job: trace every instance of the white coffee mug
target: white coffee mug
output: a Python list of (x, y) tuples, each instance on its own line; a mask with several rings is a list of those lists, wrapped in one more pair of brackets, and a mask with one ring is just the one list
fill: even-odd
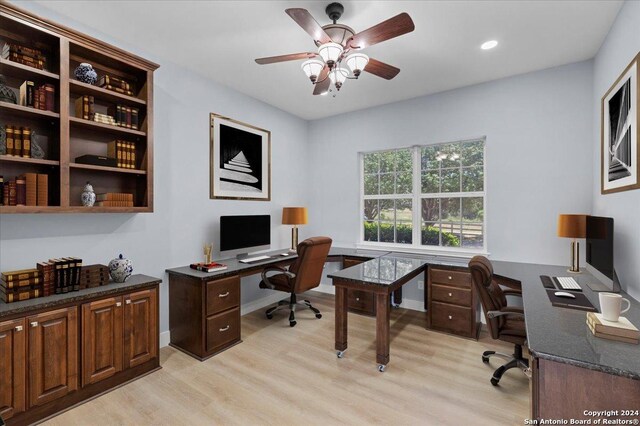
[[(604, 319), (608, 321), (617, 322), (621, 314), (627, 312), (630, 308), (630, 301), (618, 294), (610, 293), (599, 293), (599, 298), (601, 310)], [(622, 302), (623, 301), (627, 302), (627, 306), (625, 310), (621, 310)]]

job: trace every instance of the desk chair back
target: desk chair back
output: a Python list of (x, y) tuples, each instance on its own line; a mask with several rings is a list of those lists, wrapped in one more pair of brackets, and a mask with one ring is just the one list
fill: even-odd
[(297, 249), (298, 257), (295, 263), (288, 270), (295, 274), (294, 293), (299, 294), (316, 287), (320, 284), (324, 265), (330, 249), (332, 242), (331, 238), (319, 236), (306, 239), (297, 245)]
[(493, 277), (494, 274), (491, 262), (485, 256), (474, 256), (469, 263), (473, 283), (480, 298), (488, 328), (493, 339), (498, 339), (501, 328), (504, 327), (505, 317), (489, 318), (487, 313), (491, 311), (500, 311), (507, 307), (507, 300), (502, 290)]

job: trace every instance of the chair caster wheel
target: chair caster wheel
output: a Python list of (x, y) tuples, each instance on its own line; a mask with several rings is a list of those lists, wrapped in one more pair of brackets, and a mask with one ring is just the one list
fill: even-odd
[(499, 380), (494, 378), (491, 378), (490, 381), (493, 386), (498, 386)]
[(317, 319), (321, 319), (322, 318), (322, 314), (317, 314), (315, 315)]
[(290, 321), (290, 327), (294, 327), (297, 323), (296, 321)]
[(386, 367), (385, 365), (379, 364), (377, 369), (378, 369), (379, 372), (384, 372)]
[(490, 363), (489, 362), (489, 358), (488, 356), (484, 356), (483, 354), (482, 358), (482, 362), (486, 364)]
[(344, 351), (337, 351), (336, 354), (339, 359), (344, 357)]
[(273, 317), (273, 315), (271, 314), (266, 314), (267, 319), (272, 319)]

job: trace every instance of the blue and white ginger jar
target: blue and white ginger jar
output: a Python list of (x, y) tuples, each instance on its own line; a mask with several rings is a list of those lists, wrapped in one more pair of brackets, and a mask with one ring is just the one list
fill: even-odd
[(77, 80), (86, 83), (93, 85), (97, 82), (97, 72), (93, 69), (91, 64), (87, 63), (82, 63), (75, 69), (74, 74)]
[(91, 207), (94, 206), (96, 199), (96, 195), (92, 186), (89, 182), (87, 182), (81, 195), (81, 199), (83, 206), (87, 207)]
[(109, 262), (109, 269), (110, 275), (114, 282), (118, 283), (122, 283), (126, 281), (126, 279), (132, 275), (133, 269), (132, 263), (129, 259), (123, 258), (123, 254), (120, 254), (119, 257), (114, 259)]

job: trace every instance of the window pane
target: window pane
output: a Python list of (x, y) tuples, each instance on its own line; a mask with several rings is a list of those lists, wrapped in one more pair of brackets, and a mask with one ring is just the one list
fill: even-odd
[(463, 221), (468, 222), (483, 222), (484, 217), (483, 204), (483, 197), (463, 197), (462, 200), (462, 209)]
[(364, 195), (375, 195), (379, 194), (378, 177), (380, 175), (374, 174), (365, 174), (364, 181)]
[(484, 147), (484, 141), (475, 141), (473, 142), (467, 142), (462, 144), (461, 153), (461, 158), (463, 166), (483, 165)]
[(368, 153), (364, 155), (364, 169), (365, 173), (379, 173), (379, 164), (380, 154), (376, 152), (377, 153)]
[(441, 192), (460, 192), (460, 169), (443, 169), (441, 173), (442, 173), (441, 185)]
[(460, 198), (441, 198), (441, 221), (460, 221)]
[(364, 220), (377, 220), (379, 212), (379, 200), (365, 200), (364, 203), (364, 213), (363, 211)]
[(398, 222), (396, 226), (396, 242), (403, 244), (412, 244), (412, 222)]
[(439, 187), (440, 179), (438, 170), (428, 170), (422, 173), (422, 193), (426, 194), (433, 193), (439, 193), (440, 191)]
[(460, 145), (456, 143), (452, 144), (440, 145), (439, 149), (441, 160), (441, 168), (460, 168)]
[(394, 200), (380, 200), (380, 220), (385, 221), (391, 221), (391, 222), (395, 221), (395, 215)]
[(439, 246), (439, 239), (440, 227), (438, 223), (423, 222), (421, 230), (421, 241), (422, 245)]
[(413, 191), (412, 172), (403, 172), (396, 174), (396, 194), (411, 194)]
[(365, 221), (364, 224), (364, 240), (367, 241), (378, 241), (378, 222), (374, 221)]
[(421, 149), (421, 170), (434, 169), (439, 169), (439, 161), (437, 160), (438, 146), (426, 146)]
[(395, 173), (386, 173), (380, 175), (380, 194), (393, 194), (395, 187)]
[(395, 151), (387, 151), (379, 153), (381, 161), (380, 164), (380, 172), (383, 173), (390, 172), (394, 172), (395, 158)]
[(380, 225), (380, 242), (394, 242), (394, 226), (393, 222), (381, 222)]
[(462, 247), (483, 247), (483, 223), (463, 223), (462, 234)]
[(484, 171), (482, 166), (474, 166), (476, 167), (463, 168), (462, 175), (462, 192), (468, 192), (483, 191), (484, 181)]
[(439, 211), (440, 207), (440, 199), (436, 198), (428, 198), (426, 199), (422, 199), (421, 206), (421, 217), (423, 221), (434, 222), (438, 221), (440, 219), (440, 215)]
[(460, 247), (461, 226), (459, 222), (440, 222), (441, 230), (442, 246), (455, 247)]
[(413, 168), (413, 164), (412, 157), (410, 149), (400, 150), (396, 151), (396, 172), (405, 171), (411, 172)]
[(412, 199), (400, 199), (396, 201), (396, 221), (408, 222), (412, 222)]

